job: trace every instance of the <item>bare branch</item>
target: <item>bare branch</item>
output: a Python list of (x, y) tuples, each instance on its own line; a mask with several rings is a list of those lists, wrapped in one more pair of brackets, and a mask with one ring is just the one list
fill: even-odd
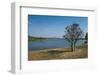
[(70, 25), (65, 28), (66, 30), (65, 31), (65, 35), (63, 36), (70, 44), (71, 42), (71, 49), (73, 45), (74, 47), (72, 48), (76, 48), (75, 47), (76, 42), (80, 39), (78, 38), (82, 38), (83, 34), (83, 32), (81, 28), (80, 29), (79, 24), (74, 24)]

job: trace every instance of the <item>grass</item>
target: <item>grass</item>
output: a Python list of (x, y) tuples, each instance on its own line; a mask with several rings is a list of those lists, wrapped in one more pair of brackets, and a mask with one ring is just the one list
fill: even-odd
[(34, 60), (47, 60), (60, 59), (74, 59), (83, 58), (87, 58), (88, 56), (87, 45), (83, 45), (85, 46), (77, 46), (75, 51), (72, 52), (70, 48), (61, 48), (51, 49), (47, 49), (36, 52), (30, 51), (28, 53), (28, 59), (29, 61)]
[(80, 49), (84, 48), (82, 49), (86, 48), (87, 50), (88, 46), (89, 45), (83, 44), (79, 46), (76, 46), (76, 48)]

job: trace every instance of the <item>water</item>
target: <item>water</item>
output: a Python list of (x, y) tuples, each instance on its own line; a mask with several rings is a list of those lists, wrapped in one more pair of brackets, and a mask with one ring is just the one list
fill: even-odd
[[(29, 50), (33, 50), (34, 51), (44, 49), (57, 48), (63, 48), (70, 47), (69, 43), (64, 39), (46, 39), (48, 40), (41, 41), (29, 42), (28, 47)], [(77, 43), (77, 45), (79, 45), (85, 42), (83, 41), (85, 40), (79, 40)]]

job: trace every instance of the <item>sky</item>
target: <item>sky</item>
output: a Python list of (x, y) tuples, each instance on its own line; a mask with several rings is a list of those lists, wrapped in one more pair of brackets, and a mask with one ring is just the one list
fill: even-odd
[(65, 27), (67, 27), (67, 26), (72, 24), (75, 23), (79, 24), (81, 29), (85, 32), (89, 31), (88, 30), (88, 17), (84, 17), (74, 16), (53, 16), (47, 15), (49, 16), (45, 15), (28, 15), (28, 34), (29, 36), (38, 37), (51, 37), (62, 38), (65, 33), (64, 30), (65, 32)]

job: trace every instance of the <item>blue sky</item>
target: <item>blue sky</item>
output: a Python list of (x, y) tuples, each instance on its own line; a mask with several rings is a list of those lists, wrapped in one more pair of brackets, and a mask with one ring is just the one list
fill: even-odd
[(44, 15), (28, 15), (28, 33), (30, 36), (41, 37), (54, 37), (63, 38), (61, 37), (65, 34), (64, 30), (65, 32), (65, 27), (71, 24), (76, 23), (80, 25), (81, 29), (85, 32), (87, 32), (88, 28), (88, 17), (84, 17), (72, 16), (52, 16), (48, 15), (50, 16)]

